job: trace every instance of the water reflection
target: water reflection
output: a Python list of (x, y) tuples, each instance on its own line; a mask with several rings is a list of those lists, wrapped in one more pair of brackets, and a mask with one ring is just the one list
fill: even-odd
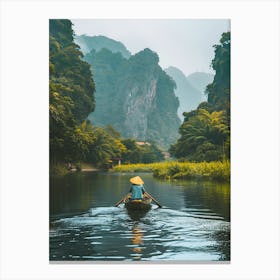
[(98, 260), (109, 261), (116, 260), (155, 261), (160, 260), (205, 261), (230, 260), (230, 199), (229, 185), (220, 185), (192, 182), (171, 182), (154, 180), (150, 174), (140, 175), (148, 186), (148, 190), (164, 207), (159, 209), (155, 204), (149, 212), (127, 210), (123, 205), (119, 207), (112, 207), (116, 202), (128, 192), (130, 174), (102, 174), (98, 173), (73, 175), (51, 180), (50, 191), (50, 260)]
[(146, 214), (150, 211), (148, 210), (133, 210), (127, 209), (127, 213), (133, 222), (134, 221), (139, 221), (146, 216)]
[(219, 252), (220, 252), (220, 256), (219, 260), (226, 261), (226, 260), (230, 260), (230, 251), (231, 253), (230, 246), (230, 227), (228, 227), (221, 230), (217, 231), (212, 234), (213, 239), (216, 241), (215, 246), (214, 244), (213, 249)]
[(131, 255), (134, 260), (141, 260), (143, 247), (143, 240), (144, 230), (142, 229), (143, 225), (141, 221), (146, 215), (149, 211), (151, 209), (147, 210), (142, 210), (140, 211), (127, 209), (127, 212), (133, 223), (133, 226), (131, 232), (132, 236), (131, 237), (132, 251), (133, 253)]
[(131, 240), (132, 245), (134, 245), (132, 248), (132, 250), (134, 254), (132, 254), (133, 259), (138, 260), (140, 260), (142, 255), (142, 249), (143, 251), (142, 244), (143, 230), (142, 230), (137, 222), (133, 225), (132, 231), (132, 235)]

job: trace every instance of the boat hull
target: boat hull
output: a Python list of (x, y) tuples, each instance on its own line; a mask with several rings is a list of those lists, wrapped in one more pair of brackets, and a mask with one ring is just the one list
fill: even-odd
[(127, 199), (129, 200), (125, 201), (125, 207), (129, 210), (146, 211), (147, 211), (151, 209), (151, 204), (152, 200), (149, 198), (145, 198), (142, 200), (133, 200)]

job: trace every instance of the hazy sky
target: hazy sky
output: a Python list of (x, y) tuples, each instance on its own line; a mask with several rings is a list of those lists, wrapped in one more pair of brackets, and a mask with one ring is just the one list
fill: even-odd
[(230, 20), (224, 19), (130, 19), (81, 19), (77, 20), (72, 20), (74, 32), (78, 35), (86, 34), (89, 35), (103, 35), (123, 43), (132, 54), (134, 54), (147, 47), (158, 53), (160, 60), (160, 64), (163, 69), (169, 66), (174, 66), (180, 69), (187, 75), (191, 73), (199, 71), (208, 72), (214, 72), (210, 67), (211, 61), (214, 57), (214, 52), (213, 45), (218, 44), (222, 33), (230, 30)]

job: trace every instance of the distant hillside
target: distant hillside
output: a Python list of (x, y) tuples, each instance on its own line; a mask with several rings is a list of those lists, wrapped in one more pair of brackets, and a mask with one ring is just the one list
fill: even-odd
[(82, 36), (77, 36), (75, 37), (75, 41), (80, 47), (82, 52), (85, 54), (89, 53), (94, 48), (97, 52), (103, 48), (105, 48), (113, 52), (114, 53), (120, 52), (121, 53), (123, 57), (128, 58), (132, 55), (131, 54), (124, 45), (120, 42), (109, 38), (104, 36), (94, 36), (80, 35)]
[(179, 101), (179, 107), (177, 113), (179, 117), (182, 121), (184, 120), (183, 113), (184, 112), (188, 112), (197, 108), (198, 105), (202, 102), (202, 98), (201, 93), (199, 90), (192, 86), (192, 85), (182, 71), (175, 67), (170, 67), (164, 70), (176, 83), (177, 87), (175, 91), (175, 95), (178, 97)]
[[(214, 75), (209, 73), (201, 72), (196, 72), (187, 76), (187, 78), (190, 84), (197, 89), (204, 95), (204, 92), (208, 84), (212, 83), (213, 79), (214, 79)], [(203, 96), (203, 101), (206, 101), (208, 97), (204, 96)]]

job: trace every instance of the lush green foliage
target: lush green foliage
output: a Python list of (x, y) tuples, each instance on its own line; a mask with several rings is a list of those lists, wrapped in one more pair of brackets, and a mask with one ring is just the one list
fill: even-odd
[(135, 140), (131, 139), (123, 139), (122, 142), (125, 146), (127, 150), (123, 152), (122, 157), (122, 163), (148, 163), (155, 162), (163, 160), (163, 156), (161, 150), (153, 143), (154, 144), (149, 144), (143, 145), (141, 146), (137, 144)]
[(184, 121), (179, 130), (181, 136), (178, 140), (177, 143), (171, 146), (170, 151), (173, 156), (186, 160), (195, 161), (218, 161), (228, 159), (230, 158), (230, 73), (230, 33), (224, 33), (220, 41), (221, 45), (215, 45), (215, 57), (212, 62), (212, 66), (216, 73), (213, 82), (207, 86), (208, 102), (204, 102), (199, 105), (197, 109), (187, 113), (184, 113)]
[[(49, 83), (50, 91), (49, 106), (50, 128), (50, 150), (51, 172), (62, 174), (65, 173), (68, 163), (74, 163), (73, 167), (80, 169), (83, 161), (89, 163), (97, 167), (106, 168), (110, 167), (121, 159), (125, 162), (149, 162), (161, 160), (161, 153), (155, 145), (141, 147), (136, 144), (135, 140), (127, 139), (121, 139), (121, 135), (111, 125), (103, 128), (93, 126), (89, 121), (86, 121), (88, 114), (94, 110), (94, 92), (95, 88), (89, 64), (81, 59), (82, 55), (78, 46), (73, 43), (73, 34), (71, 21), (67, 20), (50, 20), (50, 79)], [(105, 71), (116, 73), (119, 64), (126, 60), (119, 54), (113, 54), (105, 49), (100, 52), (98, 57), (94, 56), (96, 64), (100, 72)], [(111, 84), (109, 80), (104, 80), (103, 86), (105, 87)], [(104, 58), (108, 59), (107, 64), (103, 64)], [(99, 105), (102, 111), (102, 104)]]
[(53, 163), (56, 162), (75, 161), (80, 160), (84, 157), (85, 151), (85, 140), (78, 127), (81, 123), (94, 108), (94, 83), (91, 76), (90, 67), (87, 63), (81, 60), (82, 54), (79, 50), (79, 47), (73, 43), (73, 34), (71, 21), (67, 20), (50, 20), (49, 59), (50, 72), (49, 91), (50, 96), (49, 101), (50, 137), (50, 159)]
[(94, 110), (94, 95), (93, 95), (95, 88), (93, 80), (91, 77), (90, 65), (80, 59), (83, 56), (79, 49), (79, 46), (73, 43), (73, 34), (71, 21), (67, 20), (50, 20), (50, 44), (49, 48), (50, 72), (50, 84), (54, 87), (51, 87), (51, 93), (53, 89), (60, 95), (69, 97), (76, 105), (72, 107), (71, 111), (75, 119), (80, 123), (88, 116), (88, 114)]
[(84, 141), (86, 150), (85, 151), (85, 155), (83, 160), (89, 163), (93, 163), (96, 167), (107, 168), (112, 165), (112, 159), (120, 157), (122, 153), (126, 150), (125, 146), (121, 143), (120, 139), (114, 137), (108, 132), (104, 129), (97, 127), (92, 126), (88, 120), (81, 125), (79, 129), (79, 133), (84, 136)]
[(119, 160), (124, 163), (137, 163), (142, 162), (146, 163), (159, 161), (163, 159), (162, 153), (155, 144), (139, 146), (134, 139), (122, 139), (119, 133), (111, 126), (106, 126), (104, 129), (99, 127), (94, 127), (88, 122), (83, 123), (83, 132), (92, 135), (88, 138), (92, 140), (91, 141), (88, 146), (88, 152), (85, 161), (91, 163), (95, 164), (95, 166), (104, 168), (108, 168), (114, 165), (118, 164)]
[(50, 171), (49, 169), (50, 174), (55, 175), (61, 176), (66, 175), (69, 171), (67, 167), (67, 165), (60, 163), (52, 163), (50, 166)]
[(115, 166), (113, 169), (114, 172), (153, 172), (153, 176), (157, 178), (166, 179), (201, 179), (223, 181), (230, 181), (230, 165), (229, 161), (219, 162), (221, 161), (213, 162), (202, 162), (198, 163), (184, 162), (176, 162), (167, 162), (147, 164), (135, 164)]
[[(73, 43), (72, 23), (68, 20), (50, 20), (50, 77), (49, 86), (50, 152), (51, 170), (65, 172), (65, 163), (71, 162), (80, 167), (82, 162), (87, 162), (98, 167), (107, 168), (117, 164), (120, 159), (124, 163), (148, 163), (157, 162), (163, 159), (162, 152), (155, 143), (165, 145), (174, 141), (179, 123), (176, 113), (178, 102), (174, 95), (175, 82), (158, 66), (159, 59), (157, 54), (147, 49), (127, 59), (120, 54), (104, 49), (98, 52), (92, 51), (85, 59), (91, 64), (97, 84), (97, 114), (93, 115), (96, 122), (103, 125), (110, 124), (102, 128), (94, 126), (86, 119), (95, 107), (94, 95), (95, 87), (89, 64), (82, 60), (82, 55), (78, 46)], [(212, 63), (216, 73), (213, 83), (207, 87), (210, 102), (204, 102), (195, 110), (184, 114), (185, 120), (179, 130), (181, 137), (176, 144), (172, 146), (171, 153), (177, 157), (197, 161), (203, 161), (224, 160), (229, 158), (229, 64), (229, 54), (230, 46), (229, 35), (224, 34), (221, 40), (221, 45), (215, 46), (215, 57)], [(202, 163), (198, 165), (187, 163), (154, 164), (151, 168), (157, 178), (183, 178), (196, 177), (224, 179), (229, 177), (229, 163)], [(137, 145), (133, 128), (145, 134), (141, 134), (142, 140), (152, 139), (151, 144)], [(126, 106), (131, 105), (132, 115), (128, 114)], [(147, 170), (147, 164), (143, 168)]]
[(211, 113), (204, 109), (199, 109), (189, 114), (185, 114), (186, 118), (180, 129), (181, 138), (178, 140), (176, 145), (171, 148), (172, 153), (177, 157), (184, 157), (189, 160), (202, 161), (208, 161), (221, 160), (226, 158), (228, 153), (229, 145), (228, 141), (229, 137), (229, 128), (227, 124), (225, 113), (224, 111), (215, 111)]
[(230, 32), (222, 33), (222, 37), (220, 40), (220, 44), (214, 46), (215, 50), (215, 56), (212, 62), (212, 68), (216, 71), (213, 82), (207, 86), (206, 92), (208, 95), (208, 102), (214, 106), (216, 110), (226, 110), (227, 116), (229, 116), (230, 110)]

